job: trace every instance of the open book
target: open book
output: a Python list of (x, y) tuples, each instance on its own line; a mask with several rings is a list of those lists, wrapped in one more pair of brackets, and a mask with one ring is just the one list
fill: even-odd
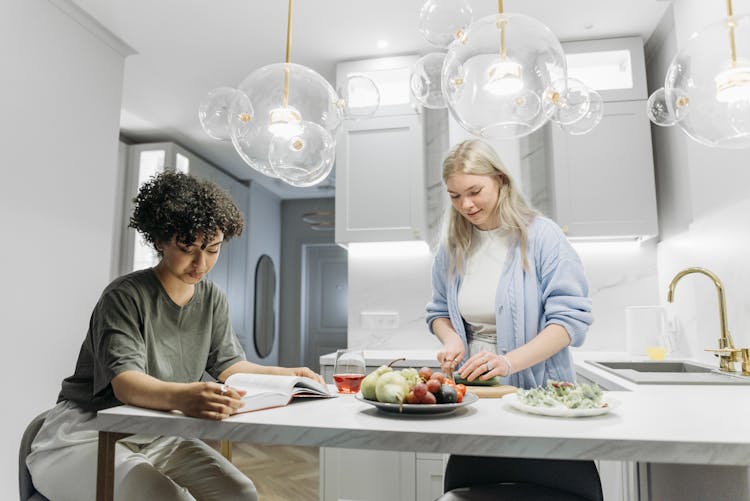
[(245, 405), (236, 412), (240, 413), (273, 407), (288, 405), (294, 397), (311, 397), (326, 398), (338, 396), (330, 393), (326, 386), (311, 379), (299, 376), (285, 376), (258, 374), (236, 373), (226, 379), (225, 384), (234, 388), (247, 391), (246, 395), (242, 399)]

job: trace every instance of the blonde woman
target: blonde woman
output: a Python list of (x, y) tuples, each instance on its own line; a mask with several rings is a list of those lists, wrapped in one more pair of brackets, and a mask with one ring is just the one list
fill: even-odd
[(443, 180), (451, 199), (446, 237), (435, 258), (432, 271), (433, 299), (427, 306), (427, 324), (443, 345), (437, 357), (443, 371), (449, 374), (456, 370), (459, 375), (469, 380), (501, 377), (505, 383), (525, 388), (544, 385), (547, 379), (575, 381), (575, 374), (567, 346), (581, 346), (592, 321), (591, 303), (581, 261), (557, 225), (530, 208), (524, 200), (515, 183), (492, 148), (481, 140), (470, 140), (457, 145), (443, 162)]

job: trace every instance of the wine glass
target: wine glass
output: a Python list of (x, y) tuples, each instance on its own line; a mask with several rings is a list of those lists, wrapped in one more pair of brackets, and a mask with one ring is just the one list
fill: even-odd
[(339, 349), (336, 353), (333, 375), (334, 380), (339, 393), (351, 394), (359, 392), (361, 383), (365, 376), (365, 362), (362, 350), (354, 349)]

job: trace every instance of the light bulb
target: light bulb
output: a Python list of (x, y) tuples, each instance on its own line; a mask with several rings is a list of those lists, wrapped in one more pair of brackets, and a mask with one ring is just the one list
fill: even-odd
[(288, 139), (290, 139), (300, 134), (301, 130), (300, 122), (301, 116), (298, 110), (290, 106), (276, 108), (271, 110), (269, 114), (269, 124), (268, 128), (272, 135)]
[(522, 69), (521, 65), (515, 62), (502, 59), (491, 65), (488, 71), (488, 80), (485, 85), (485, 89), (496, 95), (506, 96), (518, 93), (523, 88)]
[(729, 69), (721, 72), (714, 77), (716, 88), (716, 98), (719, 102), (728, 103), (732, 103), (739, 100), (746, 100), (750, 99), (750, 67), (744, 66)]

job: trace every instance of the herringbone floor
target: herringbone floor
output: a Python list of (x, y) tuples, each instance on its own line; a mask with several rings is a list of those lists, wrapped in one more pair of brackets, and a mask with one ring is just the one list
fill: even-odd
[[(317, 501), (319, 496), (319, 449), (314, 447), (254, 445), (246, 443), (232, 442), (232, 462), (242, 471), (252, 479), (258, 491), (260, 501)], [(218, 443), (208, 442), (213, 445), (218, 448)]]

